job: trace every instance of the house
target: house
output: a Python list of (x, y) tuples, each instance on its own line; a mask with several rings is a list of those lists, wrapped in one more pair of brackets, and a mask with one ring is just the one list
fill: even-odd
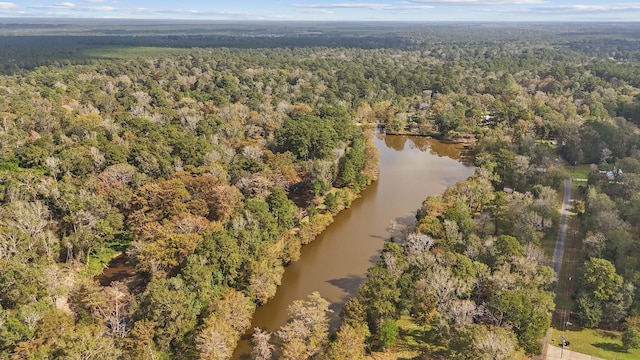
[(617, 177), (623, 173), (624, 172), (620, 169), (617, 169), (616, 167), (616, 169), (608, 171), (606, 171), (602, 170), (598, 172), (607, 176), (608, 180), (613, 180)]

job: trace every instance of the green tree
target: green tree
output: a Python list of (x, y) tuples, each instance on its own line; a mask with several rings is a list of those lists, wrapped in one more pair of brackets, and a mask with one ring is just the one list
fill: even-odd
[(440, 135), (444, 136), (448, 135), (452, 131), (457, 130), (463, 122), (465, 118), (465, 114), (466, 108), (461, 104), (456, 104), (452, 106), (451, 104), (446, 104), (441, 112), (437, 113), (434, 117), (434, 121), (439, 131)]
[(520, 243), (517, 238), (509, 235), (500, 235), (495, 239), (494, 243), (494, 247), (491, 251), (491, 259), (488, 264), (495, 268), (503, 264), (510, 262), (515, 257), (520, 257), (524, 256), (524, 249)]
[(297, 214), (297, 206), (290, 200), (288, 198), (285, 192), (279, 188), (274, 188), (266, 199), (268, 205), (279, 226), (284, 229), (289, 229), (293, 227)]
[(153, 340), (155, 329), (155, 323), (148, 320), (140, 320), (135, 322), (131, 331), (130, 336), (124, 339), (124, 348), (126, 351), (126, 359), (152, 359), (157, 358), (160, 354), (155, 348)]
[(640, 347), (640, 331), (632, 327), (629, 327), (623, 332), (622, 337), (622, 342), (624, 347), (628, 349), (639, 349)]
[(105, 336), (106, 328), (94, 325), (78, 325), (74, 331), (65, 334), (64, 340), (57, 344), (59, 347), (53, 349), (52, 353), (58, 354), (59, 358), (82, 360), (80, 359), (94, 360), (110, 358), (117, 358), (121, 356), (122, 352), (116, 345), (113, 338)]
[(367, 275), (367, 280), (362, 286), (359, 293), (360, 302), (367, 308), (367, 322), (374, 335), (378, 332), (382, 321), (386, 318), (395, 318), (397, 310), (396, 304), (399, 300), (400, 294), (400, 290), (397, 284), (397, 278), (387, 269), (379, 265), (376, 265), (368, 270)]
[(0, 292), (2, 295), (0, 298), (0, 305), (5, 309), (12, 309), (20, 305), (24, 305), (42, 298), (48, 294), (47, 285), (45, 281), (45, 273), (46, 267), (37, 262), (33, 263), (28, 263), (18, 258), (14, 258), (9, 260), (0, 260)]
[(393, 319), (386, 319), (381, 323), (378, 335), (380, 347), (385, 351), (393, 347), (398, 339), (399, 333), (399, 329), (395, 320)]
[(170, 279), (154, 280), (149, 283), (145, 291), (141, 296), (139, 308), (134, 315), (134, 321), (151, 321), (154, 325), (154, 342), (163, 352), (178, 354), (188, 354), (191, 349), (187, 338), (193, 331), (197, 323), (197, 317), (201, 310), (193, 295), (188, 292), (184, 283), (179, 277)]
[(14, 316), (4, 319), (1, 330), (0, 343), (0, 347), (4, 352), (11, 353), (18, 344), (18, 343), (29, 340), (33, 335), (34, 329), (30, 329), (28, 325), (23, 322), (18, 316)]
[(364, 323), (362, 323), (354, 327), (349, 324), (343, 324), (337, 333), (335, 341), (331, 343), (329, 354), (329, 359), (340, 360), (364, 359), (366, 347), (366, 340), (369, 334), (368, 329)]
[(553, 296), (551, 293), (538, 290), (528, 289), (524, 290), (508, 290), (500, 292), (494, 300), (493, 305), (495, 308), (495, 315), (503, 319), (512, 326), (517, 337), (519, 345), (525, 350), (527, 354), (539, 354), (543, 348), (539, 341), (545, 334), (551, 322), (551, 312), (554, 307), (553, 302)]
[(577, 296), (576, 303), (576, 315), (579, 322), (582, 326), (590, 328), (594, 328), (598, 326), (602, 318), (602, 310), (601, 303), (594, 298), (592, 294), (581, 293)]
[(469, 324), (462, 328), (458, 329), (452, 334), (450, 346), (448, 350), (451, 358), (466, 360), (523, 360), (528, 358), (519, 347), (516, 339), (513, 333), (505, 329), (498, 327), (488, 327), (478, 324)]
[(324, 200), (324, 204), (327, 208), (327, 209), (333, 213), (337, 212), (339, 210), (340, 206), (340, 201), (339, 197), (336, 192), (331, 192), (326, 195)]
[(423, 326), (427, 326), (433, 320), (437, 317), (438, 313), (437, 311), (438, 299), (432, 286), (424, 279), (421, 279), (415, 282), (415, 287), (413, 295), (413, 305), (411, 311), (415, 316), (418, 323)]
[(614, 266), (609, 260), (598, 258), (591, 258), (583, 264), (582, 288), (585, 292), (592, 296), (599, 301), (607, 301), (612, 299), (619, 291), (623, 283), (623, 279), (622, 276), (618, 275)]

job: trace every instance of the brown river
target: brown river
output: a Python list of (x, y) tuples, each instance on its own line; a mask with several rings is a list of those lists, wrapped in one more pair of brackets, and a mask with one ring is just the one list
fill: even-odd
[[(339, 313), (347, 299), (355, 295), (366, 274), (367, 269), (376, 262), (385, 241), (390, 238), (393, 227), (412, 224), (415, 220), (415, 212), (427, 196), (441, 194), (446, 188), (471, 175), (475, 168), (461, 161), (462, 145), (446, 144), (426, 137), (379, 135), (374, 140), (380, 153), (380, 176), (378, 181), (369, 186), (351, 206), (337, 215), (331, 225), (312, 242), (302, 248), (300, 260), (287, 267), (275, 297), (266, 304), (258, 308), (254, 316), (251, 329), (257, 327), (271, 331), (276, 330), (288, 320), (287, 308), (293, 301), (306, 298), (312, 291), (317, 291), (333, 305), (332, 330), (337, 326)], [(250, 333), (244, 335), (234, 354), (233, 359), (246, 359), (250, 350)]]

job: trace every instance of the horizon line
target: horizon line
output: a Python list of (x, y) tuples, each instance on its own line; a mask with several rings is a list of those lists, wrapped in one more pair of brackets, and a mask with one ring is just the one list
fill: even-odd
[(401, 24), (406, 23), (420, 24), (439, 23), (480, 23), (484, 24), (491, 23), (528, 24), (542, 23), (547, 24), (551, 23), (560, 24), (573, 24), (577, 23), (581, 24), (590, 23), (598, 24), (617, 23), (640, 23), (640, 19), (636, 20), (574, 20), (567, 21), (553, 20), (545, 20), (541, 19), (535, 20), (433, 20), (381, 20), (377, 19), (373, 20), (361, 19), (345, 20), (297, 19), (236, 19), (232, 20), (226, 19), (197, 19), (175, 18), (145, 18), (123, 17), (48, 17), (50, 16), (6, 17), (0, 16), (0, 22), (7, 20), (80, 20), (125, 21), (138, 21), (161, 22), (169, 21), (192, 22), (214, 22), (237, 23), (265, 22), (268, 23), (381, 23), (397, 23)]

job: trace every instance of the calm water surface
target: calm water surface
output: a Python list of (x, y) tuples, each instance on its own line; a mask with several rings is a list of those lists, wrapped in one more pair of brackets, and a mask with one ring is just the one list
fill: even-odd
[[(337, 315), (346, 301), (355, 295), (366, 274), (367, 269), (376, 262), (385, 240), (391, 236), (391, 223), (410, 224), (415, 221), (415, 212), (427, 196), (441, 194), (446, 188), (471, 175), (475, 168), (460, 161), (461, 146), (449, 144), (422, 137), (377, 135), (375, 142), (380, 152), (380, 179), (367, 188), (359, 199), (355, 200), (350, 208), (337, 215), (333, 223), (311, 243), (302, 248), (300, 260), (287, 267), (282, 282), (274, 298), (256, 310), (251, 329), (257, 327), (271, 331), (276, 330), (288, 320), (287, 308), (293, 301), (306, 298), (311, 292), (317, 291), (332, 304), (333, 313), (332, 326), (336, 327), (338, 320)], [(250, 351), (250, 334), (245, 334), (234, 355), (234, 359), (243, 359)]]

